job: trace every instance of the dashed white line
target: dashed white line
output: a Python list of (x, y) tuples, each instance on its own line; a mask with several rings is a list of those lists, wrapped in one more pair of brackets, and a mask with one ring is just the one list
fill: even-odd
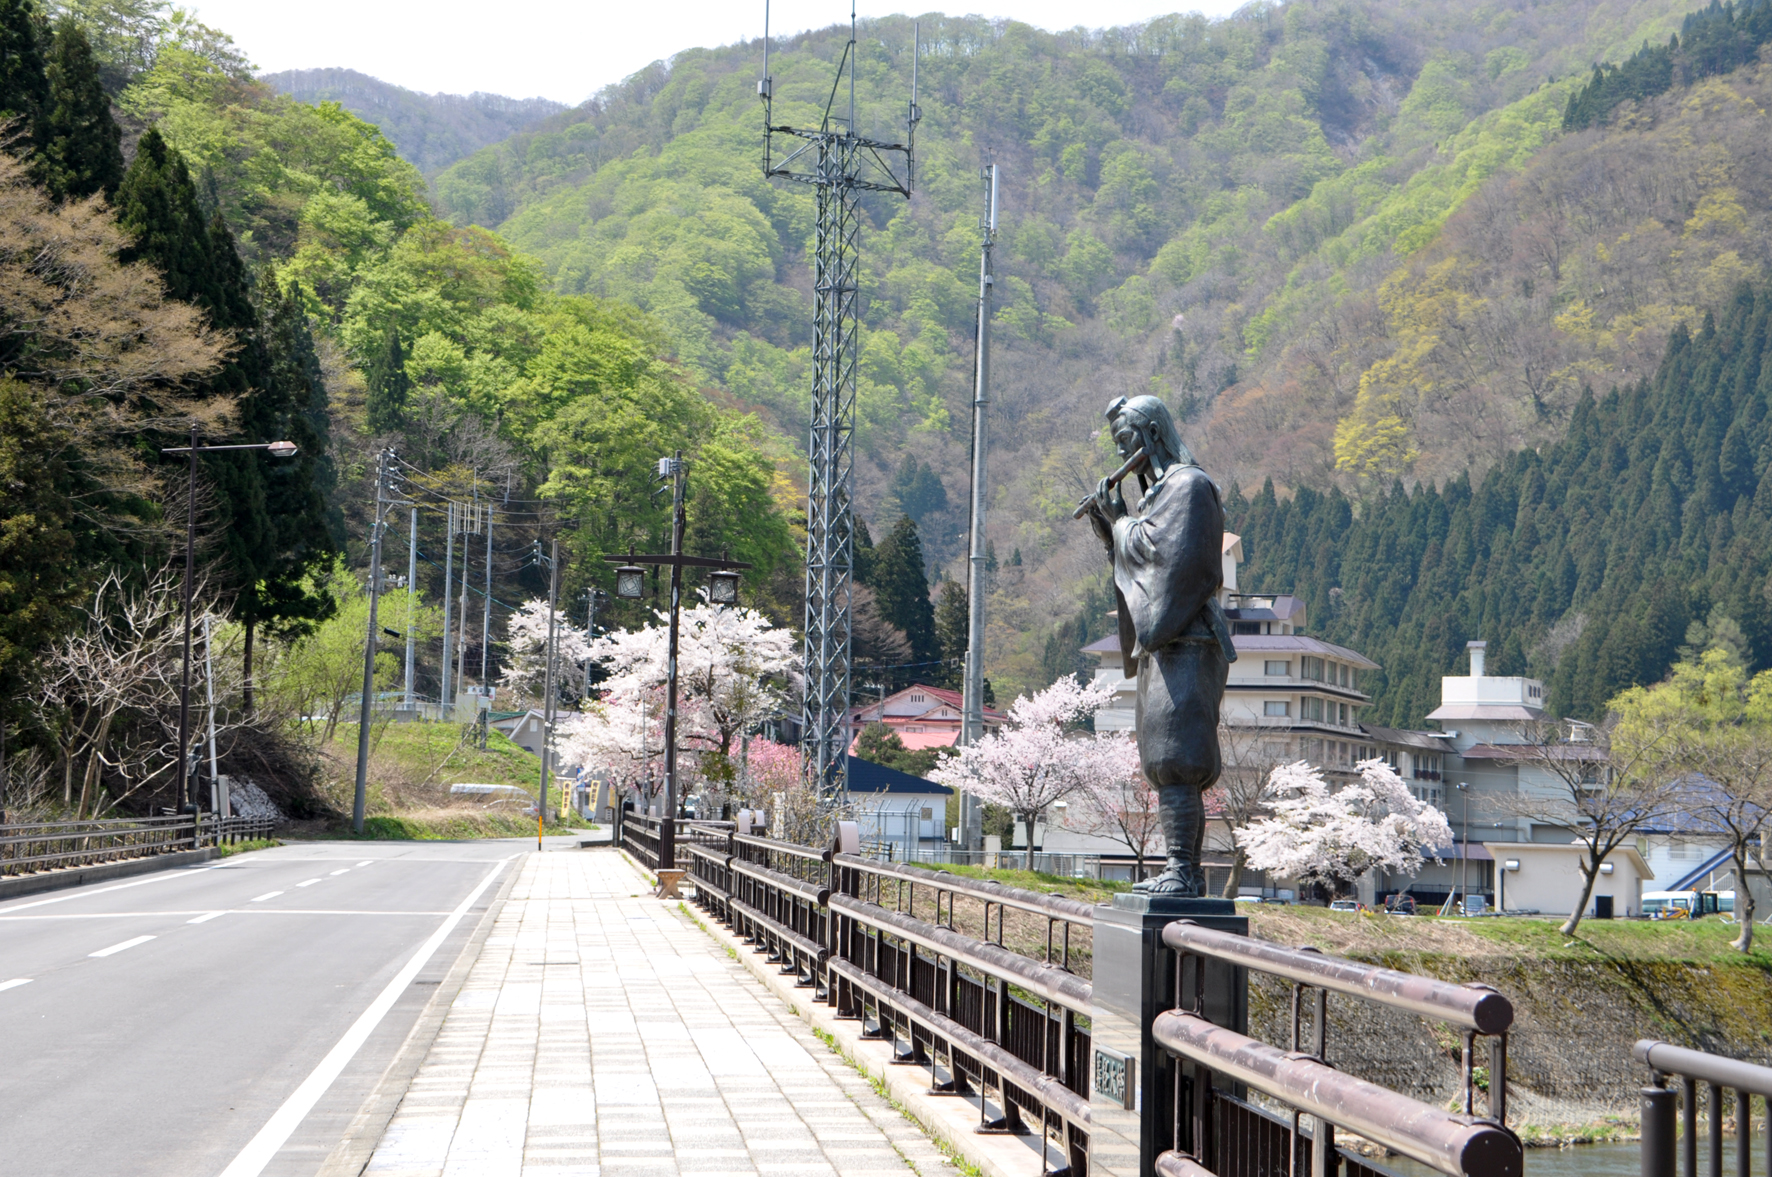
[(287, 1100), (225, 1169), (220, 1177), (257, 1177), (346, 1066), (389, 1009), (472, 906), (505, 868), (507, 860), (500, 860), (417, 951)]
[(90, 957), (97, 958), (107, 957), (155, 939), (154, 935), (141, 935), (89, 954)]
[(274, 890), (248, 900), (251, 902), (262, 902), (286, 893), (282, 890)]
[(15, 978), (0, 983), (0, 991), (11, 989), (31, 983), (32, 978)]
[(331, 872), (331, 876), (338, 876), (348, 872), (352, 868), (343, 868)]
[(299, 888), (310, 886), (322, 881), (322, 878), (316, 877), (301, 882), (295, 885)]
[(187, 921), (187, 924), (201, 924), (217, 918), (224, 914), (224, 911), (209, 912)]
[(373, 860), (364, 860), (356, 864), (357, 867), (365, 867), (372, 864)]

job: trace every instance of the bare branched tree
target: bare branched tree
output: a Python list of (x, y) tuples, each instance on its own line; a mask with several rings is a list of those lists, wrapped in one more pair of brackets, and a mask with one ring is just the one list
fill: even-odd
[(1691, 773), (1679, 783), (1677, 803), (1696, 829), (1727, 839), (1736, 877), (1735, 915), (1740, 931), (1731, 946), (1744, 953), (1752, 951), (1756, 902), (1749, 880), (1750, 863), (1757, 855), (1762, 866), (1766, 861), (1766, 838), (1772, 834), (1772, 740), (1766, 732), (1739, 729), (1690, 732), (1679, 740), (1677, 761)]
[(1606, 859), (1642, 830), (1669, 816), (1679, 805), (1679, 776), (1672, 725), (1652, 720), (1624, 723), (1615, 714), (1600, 726), (1543, 720), (1517, 725), (1518, 743), (1500, 747), (1521, 772), (1517, 792), (1494, 800), (1499, 811), (1540, 824), (1563, 828), (1582, 849), (1580, 894), (1561, 930), (1564, 935), (1576, 934)]
[(1207, 798), (1209, 816), (1224, 821), (1230, 832), (1230, 845), (1224, 848), (1232, 855), (1231, 869), (1222, 896), (1232, 899), (1237, 895), (1247, 864), (1247, 853), (1234, 834), (1267, 814), (1261, 803), (1269, 779), (1274, 769), (1293, 760), (1285, 733), (1256, 728), (1234, 726), (1220, 722), (1219, 729), (1222, 768), (1219, 781)]

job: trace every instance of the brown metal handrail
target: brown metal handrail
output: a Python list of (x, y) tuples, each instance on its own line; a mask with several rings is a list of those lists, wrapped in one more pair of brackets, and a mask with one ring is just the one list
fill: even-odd
[(1205, 928), (1182, 919), (1166, 925), (1163, 934), (1165, 944), (1176, 951), (1206, 956), (1238, 966), (1416, 1013), (1488, 1035), (1505, 1034), (1513, 1022), (1513, 1007), (1506, 997), (1485, 985), (1457, 985), (1429, 978), (1325, 955), (1312, 950), (1294, 949), (1228, 932)]
[(1094, 906), (1080, 901), (1006, 886), (989, 880), (977, 880), (947, 872), (882, 862), (849, 854), (837, 854), (831, 859), (834, 863), (876, 875), (904, 880), (950, 893), (963, 895), (1013, 909), (1081, 924), (1093, 923)]
[[(686, 846), (698, 904), (739, 932), (746, 940), (845, 1016), (874, 1021), (864, 1036), (891, 1039), (897, 1061), (927, 1065), (936, 1091), (959, 1095), (995, 1088), (999, 1114), (990, 1119), (982, 1093), (978, 1098), (984, 1130), (1023, 1132), (1023, 1107), (1040, 1120), (1042, 1139), (1056, 1132), (1061, 1153), (1079, 1168), (1086, 1163), (1089, 1111), (1077, 1058), (1087, 1055), (1088, 1032), (1076, 1024), (1091, 1011), (1091, 984), (1060, 967), (870, 901), (862, 895), (864, 877), (894, 881), (939, 888), (958, 882), (977, 898), (1066, 922), (1080, 922), (1081, 904), (931, 872), (909, 871), (870, 860), (735, 831), (728, 839), (728, 853), (710, 845)], [(944, 1056), (949, 1077), (942, 1081), (936, 1072)]]
[[(1524, 1155), (1519, 1138), (1498, 1124), (1448, 1112), (1336, 1070), (1316, 1058), (1288, 1051), (1218, 1026), (1193, 1013), (1173, 1009), (1158, 1015), (1152, 1028), (1156, 1041), (1171, 1053), (1207, 1067), (1213, 1076), (1223, 1076), (1317, 1118), (1319, 1129), (1313, 1142), (1315, 1149), (1333, 1149), (1333, 1133), (1321, 1130), (1326, 1122), (1453, 1177), (1520, 1177)], [(1203, 1103), (1204, 1076), (1195, 1079), (1195, 1103)]]
[(1093, 990), (1091, 983), (1061, 969), (1040, 962), (987, 941), (981, 941), (945, 928), (834, 892), (828, 898), (832, 910), (996, 978), (1004, 979), (1048, 1002), (1086, 1017), (1090, 1016)]
[[(1765, 1148), (1767, 1172), (1772, 1174), (1772, 1068), (1654, 1040), (1640, 1040), (1633, 1046), (1633, 1057), (1651, 1068), (1653, 1084), (1641, 1091), (1641, 1172), (1644, 1177), (1675, 1177), (1675, 1154), (1678, 1147), (1687, 1177), (1698, 1175), (1698, 1085), (1705, 1084), (1708, 1109), (1708, 1172), (1719, 1177), (1723, 1172), (1725, 1090), (1735, 1091), (1735, 1120), (1738, 1174), (1747, 1174), (1751, 1167), (1752, 1096), (1764, 1098), (1768, 1116)], [(1676, 1102), (1683, 1107), (1684, 1133), (1676, 1130)], [(1680, 1078), (1679, 1092), (1666, 1086), (1668, 1077)]]

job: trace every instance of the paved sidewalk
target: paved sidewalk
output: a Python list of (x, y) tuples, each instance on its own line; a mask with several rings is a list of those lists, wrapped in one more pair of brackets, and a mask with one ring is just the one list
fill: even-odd
[(799, 1019), (672, 905), (652, 899), (640, 875), (615, 852), (603, 849), (530, 855), (467, 981), (365, 1172), (380, 1177), (572, 1176), (657, 1177), (773, 1174), (862, 1176), (917, 1173), (929, 1177), (956, 1171), (920, 1130), (874, 1093), (866, 1080), (817, 1040)]

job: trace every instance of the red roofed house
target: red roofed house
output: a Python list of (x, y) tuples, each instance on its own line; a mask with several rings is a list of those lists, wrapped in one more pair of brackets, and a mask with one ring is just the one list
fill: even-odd
[[(920, 684), (913, 685), (875, 702), (852, 707), (848, 721), (858, 741), (861, 729), (874, 722), (884, 722), (912, 750), (956, 746), (960, 734), (963, 714), (963, 697), (960, 691)], [(991, 707), (984, 707), (984, 723), (987, 731), (1002, 726), (1006, 718), (1003, 712)], [(856, 745), (852, 739), (851, 754)]]

